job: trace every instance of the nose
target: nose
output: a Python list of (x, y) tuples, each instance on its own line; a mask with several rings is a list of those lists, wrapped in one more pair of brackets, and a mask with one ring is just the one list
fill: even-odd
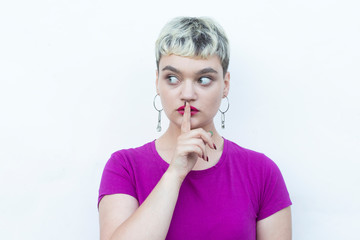
[(192, 101), (196, 99), (196, 94), (195, 87), (193, 81), (189, 80), (185, 80), (182, 85), (181, 92), (181, 100), (184, 101), (188, 101), (188, 102)]

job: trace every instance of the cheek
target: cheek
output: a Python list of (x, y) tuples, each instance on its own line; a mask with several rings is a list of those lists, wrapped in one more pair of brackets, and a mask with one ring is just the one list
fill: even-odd
[(208, 97), (210, 98), (206, 99), (206, 103), (203, 110), (205, 110), (207, 117), (212, 118), (214, 118), (217, 113), (221, 103), (221, 97), (217, 97), (219, 96), (215, 97)]
[(215, 101), (214, 99), (215, 103), (214, 103), (218, 108), (221, 104), (222, 100), (222, 96), (220, 94), (217, 99), (216, 97)]
[(172, 103), (174, 101), (171, 101), (171, 95), (165, 92), (162, 92), (162, 94), (160, 96), (163, 109), (166, 115), (168, 116), (168, 115), (174, 107)]
[(222, 92), (220, 95), (218, 91), (215, 92), (214, 91), (212, 95), (211, 93), (211, 97), (209, 97), (208, 101), (211, 108), (215, 108), (218, 109), (220, 107), (222, 99)]
[(215, 114), (216, 114), (221, 104), (221, 100), (223, 99), (220, 98), (218, 98), (214, 100), (213, 106)]

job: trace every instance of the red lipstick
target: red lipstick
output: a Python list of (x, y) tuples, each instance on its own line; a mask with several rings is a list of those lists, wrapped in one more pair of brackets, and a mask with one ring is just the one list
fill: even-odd
[[(192, 106), (190, 106), (191, 113), (191, 117), (192, 116), (199, 112), (200, 111), (196, 108)], [(184, 115), (185, 106), (184, 105), (180, 107), (176, 110), (182, 115)]]

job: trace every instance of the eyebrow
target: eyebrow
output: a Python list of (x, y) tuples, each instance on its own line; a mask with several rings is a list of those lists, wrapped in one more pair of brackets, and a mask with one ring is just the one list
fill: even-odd
[[(217, 74), (218, 72), (212, 68), (210, 67), (206, 68), (205, 68), (197, 72), (198, 75), (209, 73), (215, 73)], [(181, 72), (177, 69), (169, 65), (165, 66), (162, 70), (163, 71), (167, 70), (180, 74)]]
[(199, 71), (197, 74), (201, 74), (212, 73), (216, 73), (217, 75), (218, 72), (212, 68), (210, 67), (206, 68), (205, 68)]
[(180, 74), (180, 71), (177, 69), (169, 65), (165, 66), (162, 70), (163, 71), (167, 70)]

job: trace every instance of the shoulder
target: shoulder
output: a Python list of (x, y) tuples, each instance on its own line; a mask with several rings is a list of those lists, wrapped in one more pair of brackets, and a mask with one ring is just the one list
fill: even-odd
[(246, 183), (248, 191), (256, 213), (257, 213), (257, 220), (260, 220), (292, 204), (283, 178), (281, 172), (276, 163), (264, 154), (256, 151), (244, 148), (228, 140), (228, 146), (229, 157), (232, 163), (232, 166), (239, 166), (240, 170), (237, 175)]
[(277, 175), (281, 174), (280, 170), (274, 161), (267, 156), (263, 153), (242, 147), (235, 143), (229, 140), (225, 140), (226, 145), (227, 147), (226, 151), (227, 157), (229, 161), (233, 165), (238, 165), (244, 171), (243, 174), (247, 174), (252, 178), (257, 178), (261, 181), (263, 181), (270, 177), (273, 174)]
[(153, 141), (146, 143), (143, 145), (138, 147), (123, 149), (113, 152), (111, 156), (117, 157), (122, 156), (129, 156), (145, 154), (151, 151), (152, 144), (155, 142)]
[(228, 157), (241, 158), (241, 160), (246, 162), (254, 166), (258, 166), (271, 165), (275, 163), (268, 157), (263, 153), (246, 148), (240, 146), (236, 143), (230, 140), (224, 139), (226, 148), (228, 148), (226, 150)]
[(111, 154), (111, 156), (107, 163), (107, 166), (120, 166), (118, 165), (126, 166), (135, 164), (139, 161), (143, 161), (150, 156), (151, 156), (153, 141), (151, 142), (145, 143), (144, 145), (137, 147), (118, 150)]

